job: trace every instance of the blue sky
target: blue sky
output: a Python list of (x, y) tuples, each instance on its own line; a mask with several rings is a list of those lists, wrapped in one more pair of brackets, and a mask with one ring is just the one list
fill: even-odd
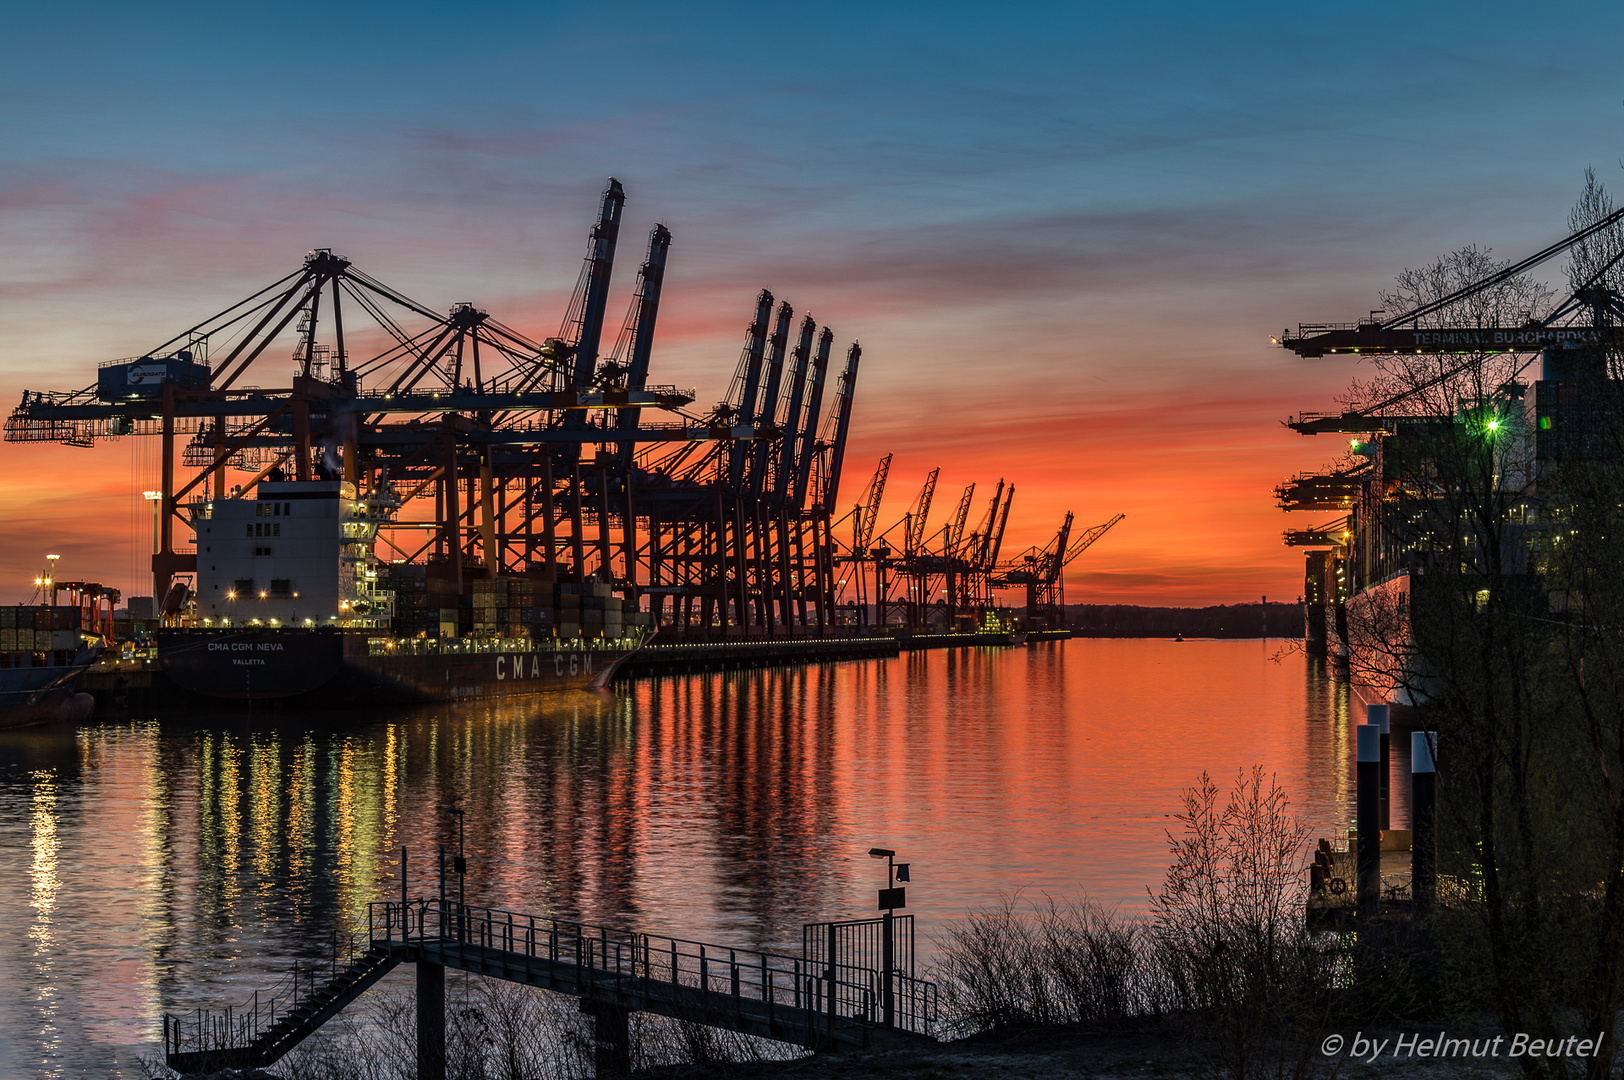
[[(469, 299), (536, 337), (556, 332), (605, 176), (623, 181), (629, 199), (612, 310), (618, 318), (649, 226), (663, 220), (675, 233), (655, 373), (715, 398), (724, 393), (755, 291), (765, 285), (866, 347), (846, 498), (884, 451), (897, 453), (885, 518), (899, 516), (927, 470), (940, 464), (945, 487), (1010, 478), (1020, 489), (1005, 550), (1045, 541), (1069, 506), (1087, 523), (1125, 509), (1130, 519), (1077, 565), (1069, 598), (1194, 603), (1300, 593), (1300, 556), (1282, 547), (1269, 487), (1282, 476), (1332, 460), (1336, 448), (1282, 433), (1284, 414), (1326, 406), (1356, 369), (1269, 350), (1266, 335), (1291, 322), (1354, 318), (1398, 270), (1472, 242), (1515, 257), (1557, 239), (1588, 164), (1614, 182), (1624, 150), (1624, 77), (1589, 44), (1617, 36), (1624, 10), (1610, 5), (817, 5), (283, 5), (19, 5), (11, 13), (0, 88), (0, 392), (85, 386), (99, 360), (134, 354), (291, 270), (309, 247), (334, 247), (373, 275), (438, 308)], [(128, 566), (142, 537), (126, 505), (141, 451), (2, 448), (0, 579), (33, 576), (35, 537), (58, 528), (84, 562)], [(119, 529), (91, 535), (53, 504), (65, 493)]]

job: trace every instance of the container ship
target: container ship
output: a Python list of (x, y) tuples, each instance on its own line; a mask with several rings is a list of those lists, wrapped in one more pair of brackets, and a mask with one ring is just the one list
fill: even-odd
[(0, 728), (56, 720), (80, 720), (89, 715), (92, 699), (74, 692), (70, 683), (103, 653), (98, 635), (86, 633), (82, 625), (82, 611), (76, 606), (0, 606)]
[(159, 666), (172, 682), (195, 695), (234, 701), (284, 700), (330, 706), (457, 700), (603, 687), (646, 637), (648, 617), (601, 582), (552, 582), (525, 575), (492, 575), (449, 581), (435, 565), (381, 562), (374, 551), (378, 530), (398, 508), (385, 491), (382, 498), (359, 498), (352, 482), (331, 480), (291, 481), (272, 478), (255, 484), (252, 496), (194, 502), (188, 509), (198, 552), (195, 591), (183, 606), (170, 600), (165, 607), (183, 612), (155, 633)]
[[(1304, 594), (1307, 650), (1349, 670), (1352, 695), (1362, 704), (1387, 704), (1395, 722), (1418, 723), (1442, 685), (1417, 636), (1438, 641), (1438, 614), (1459, 607), (1466, 586), (1481, 583), (1476, 599), (1479, 611), (1487, 602), (1489, 583), (1514, 595), (1540, 596), (1549, 592), (1541, 570), (1545, 547), (1561, 538), (1561, 527), (1544, 504), (1544, 482), (1566, 470), (1577, 476), (1605, 452), (1601, 411), (1584, 403), (1583, 387), (1600, 383), (1597, 361), (1580, 349), (1550, 348), (1543, 353), (1543, 377), (1530, 385), (1509, 379), (1488, 396), (1460, 401), (1451, 415), (1303, 417), (1289, 425), (1302, 432), (1349, 431), (1352, 464), (1325, 475), (1295, 477), (1275, 489), (1285, 510), (1334, 510), (1346, 515), (1318, 528), (1286, 532), (1287, 544), (1319, 549), (1307, 552)], [(1497, 507), (1492, 537), (1468, 507)], [(1558, 616), (1562, 598), (1550, 597), (1545, 615)]]

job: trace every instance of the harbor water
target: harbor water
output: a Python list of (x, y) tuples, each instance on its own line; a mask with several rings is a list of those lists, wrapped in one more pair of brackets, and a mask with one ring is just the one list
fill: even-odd
[[(1274, 774), (1316, 836), (1339, 834), (1351, 820), (1353, 722), (1345, 686), (1287, 641), (1078, 640), (1019, 648), (919, 651), (891, 659), (636, 681), (611, 690), (389, 712), (193, 714), (0, 731), (0, 909), (12, 930), (0, 944), (0, 1076), (17, 1077), (141, 1076), (136, 1059), (156, 1055), (162, 1013), (236, 1001), (274, 978), (332, 927), (363, 925), (368, 901), (399, 896), (402, 845), (411, 896), (438, 892), (438, 850), (465, 847), (467, 900), (735, 945), (799, 951), (803, 922), (873, 915), (886, 867), (865, 854), (878, 844), (912, 865), (906, 909), (917, 917), (922, 955), (957, 917), (1007, 896), (1079, 898), (1138, 912), (1161, 880), (1181, 793), (1206, 770), (1225, 788), (1255, 762)], [(1395, 784), (1394, 825), (1403, 821), (1402, 784)]]

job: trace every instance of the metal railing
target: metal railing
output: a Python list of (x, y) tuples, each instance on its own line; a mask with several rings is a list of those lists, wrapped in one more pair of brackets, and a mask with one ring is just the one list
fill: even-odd
[[(827, 966), (833, 956), (837, 972), (852, 980), (866, 980), (882, 1011), (882, 1023), (889, 1007), (889, 1027), (930, 1035), (938, 1018), (937, 986), (915, 976), (913, 915), (892, 916), (888, 944), (886, 918), (874, 918), (810, 924), (803, 926), (802, 955), (820, 966)], [(889, 952), (890, 979), (885, 975)]]
[[(796, 956), (720, 945), (493, 908), (420, 900), (370, 903), (366, 934), (332, 931), (320, 958), (299, 963), (269, 990), (256, 991), (239, 1005), (164, 1016), (164, 1050), (171, 1061), (178, 1055), (249, 1053), (263, 1040), (279, 1041), (296, 1027), (288, 1018), (306, 1020), (357, 984), (333, 984), (347, 971), (363, 979), (372, 968), (356, 962), (371, 954), (386, 964), (397, 946), (471, 971), (494, 966), (497, 977), (513, 979), (517, 967), (556, 989), (712, 1025), (764, 1032), (817, 1046), (857, 1031), (866, 1045), (866, 1029), (886, 1023), (881, 972), (840, 959), (831, 967), (827, 956)], [(937, 1015), (936, 986), (897, 969), (891, 979), (890, 1023), (901, 1030), (929, 1033)]]
[(165, 1014), (163, 1038), (166, 1055), (233, 1050), (249, 1047), (276, 1024), (316, 996), (317, 992), (368, 950), (370, 943), (359, 934), (336, 930), (329, 932), (322, 957), (298, 963), (269, 990), (257, 990), (243, 1003), (210, 1010), (200, 1008), (191, 1013)]
[(396, 943), (475, 948), (576, 968), (575, 983), (580, 992), (600, 991), (633, 1000), (661, 1000), (670, 1006), (690, 1002), (702, 1023), (706, 1011), (732, 1002), (765, 1006), (768, 1012), (791, 1008), (820, 1016), (826, 1030), (876, 1024), (880, 1020), (873, 972), (843, 968), (832, 977), (826, 966), (807, 958), (713, 944), (498, 909), (449, 903), (444, 906), (408, 903), (403, 937), (399, 901), (371, 904), (374, 944)]

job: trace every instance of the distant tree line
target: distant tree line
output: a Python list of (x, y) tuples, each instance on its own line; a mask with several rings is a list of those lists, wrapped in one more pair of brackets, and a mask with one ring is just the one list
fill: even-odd
[(1301, 638), (1304, 633), (1304, 615), (1301, 603), (1260, 603), (1213, 606), (1200, 608), (1152, 607), (1125, 605), (1068, 605), (1065, 610), (1069, 627), (1079, 636), (1104, 637), (1160, 637), (1249, 638), (1270, 637)]

